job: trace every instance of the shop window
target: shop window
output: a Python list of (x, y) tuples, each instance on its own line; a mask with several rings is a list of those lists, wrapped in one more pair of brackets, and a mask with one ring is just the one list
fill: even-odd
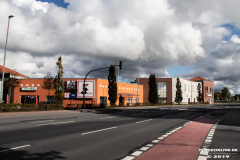
[(135, 103), (139, 103), (139, 98), (137, 97), (134, 98), (134, 103), (137, 104)]
[(132, 97), (127, 97), (127, 105), (132, 106)]

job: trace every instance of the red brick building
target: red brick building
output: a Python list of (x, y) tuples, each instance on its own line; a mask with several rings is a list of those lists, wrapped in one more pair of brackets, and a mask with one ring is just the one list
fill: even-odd
[[(214, 103), (214, 85), (213, 81), (203, 78), (198, 76), (188, 80), (185, 80), (180, 78), (180, 80), (182, 84), (183, 99), (182, 103), (197, 102), (198, 91), (197, 88), (198, 83), (202, 84), (201, 85), (203, 96), (203, 102), (209, 102), (210, 104)], [(176, 83), (176, 78), (156, 78), (157, 87), (158, 89), (158, 93), (160, 96), (159, 101), (165, 103), (172, 103), (175, 101)], [(143, 85), (143, 102), (145, 103), (149, 103), (148, 99), (149, 93), (149, 88), (148, 81), (149, 83), (149, 78), (139, 78), (139, 84)], [(138, 78), (137, 77), (136, 82), (138, 82)]]

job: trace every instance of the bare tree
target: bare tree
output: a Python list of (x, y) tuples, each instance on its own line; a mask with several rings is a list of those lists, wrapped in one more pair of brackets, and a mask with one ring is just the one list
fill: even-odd
[(45, 75), (42, 87), (43, 89), (47, 89), (49, 92), (48, 93), (48, 97), (50, 95), (50, 91), (54, 89), (54, 79), (53, 75), (52, 77), (50, 72), (49, 71), (46, 76)]

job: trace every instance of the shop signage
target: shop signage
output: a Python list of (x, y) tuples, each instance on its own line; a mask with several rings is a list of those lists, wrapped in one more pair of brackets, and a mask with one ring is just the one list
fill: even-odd
[(71, 98), (76, 98), (76, 94), (74, 93), (75, 94), (71, 94)]
[(69, 98), (69, 93), (64, 93), (64, 98)]
[(76, 81), (67, 81), (66, 89), (68, 90), (69, 89), (75, 89), (76, 87), (75, 83), (76, 85)]
[[(87, 93), (85, 94), (85, 98), (95, 98), (95, 80), (86, 80), (85, 83), (85, 88), (87, 88)], [(83, 98), (83, 94), (81, 93), (83, 90), (84, 80), (78, 80), (77, 83), (77, 98)]]
[(37, 87), (22, 87), (21, 90), (24, 91), (37, 91)]

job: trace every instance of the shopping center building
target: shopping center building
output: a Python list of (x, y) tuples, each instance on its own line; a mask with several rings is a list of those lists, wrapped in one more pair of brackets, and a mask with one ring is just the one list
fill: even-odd
[[(47, 101), (51, 103), (54, 99), (55, 90), (47, 90), (42, 88), (43, 83), (44, 79), (28, 78), (30, 79), (22, 79), (20, 86), (14, 89), (14, 103), (36, 103), (47, 102)], [(93, 106), (110, 105), (110, 101), (108, 99), (108, 80), (96, 78), (97, 79), (86, 79), (85, 85), (88, 90), (85, 96), (85, 104)], [(116, 105), (119, 106), (126, 105), (124, 106), (130, 105), (130, 106), (137, 102), (138, 97), (141, 104), (143, 97), (143, 86), (139, 84), (139, 92), (138, 89), (138, 85), (136, 84), (125, 83), (121, 82), (117, 82), (117, 98)], [(64, 85), (64, 95), (63, 106), (66, 107), (69, 105), (71, 106), (75, 106), (83, 103), (83, 94), (81, 93), (83, 90), (83, 85), (84, 79), (72, 78), (62, 78)], [(76, 93), (71, 92), (69, 88), (74, 88), (76, 87), (77, 89)]]
[[(203, 78), (198, 76), (191, 79), (186, 80), (182, 78), (179, 78), (181, 83), (182, 88), (182, 98), (183, 96), (182, 104), (187, 104), (190, 102), (197, 102), (198, 92), (198, 91), (197, 87), (200, 82), (201, 86), (201, 90), (203, 94), (203, 102), (207, 102), (211, 104), (215, 103), (214, 102), (214, 85), (213, 81)], [(171, 103), (175, 103), (176, 91), (176, 86), (177, 78), (156, 78), (157, 88), (159, 96), (159, 102), (171, 104)], [(149, 86), (148, 84), (149, 78), (139, 78), (139, 84), (144, 86), (143, 87), (143, 102), (145, 103), (149, 103), (148, 99), (149, 93)], [(137, 77), (136, 82), (138, 82), (138, 78)]]
[[(48, 102), (50, 103), (54, 102), (55, 90), (48, 90), (43, 88), (44, 78), (30, 78), (17, 72), (14, 75), (21, 80), (19, 87), (14, 88), (11, 93), (11, 103), (26, 103), (30, 104), (32, 103), (36, 104), (44, 102), (44, 103)], [(141, 103), (149, 103), (148, 99), (149, 91), (149, 78), (139, 78), (139, 86), (137, 78), (135, 84), (121, 82), (117, 82), (117, 97), (116, 106), (122, 106), (133, 105), (138, 102)], [(182, 104), (186, 104), (190, 102), (197, 102), (198, 92), (197, 86), (200, 82), (201, 86), (201, 90), (203, 94), (203, 102), (214, 103), (214, 85), (213, 81), (200, 77), (196, 77), (187, 80), (180, 78), (183, 99)], [(110, 101), (108, 99), (108, 80), (97, 78), (92, 79), (87, 79), (85, 84), (88, 91), (85, 95), (85, 101), (86, 105), (97, 106), (101, 106), (110, 105)], [(64, 86), (64, 96), (63, 105), (64, 107), (71, 106), (73, 107), (79, 104), (83, 104), (83, 94), (81, 93), (83, 90), (83, 83), (84, 79), (78, 78), (64, 78), (62, 79)], [(157, 88), (159, 96), (159, 102), (171, 104), (171, 103), (175, 103), (176, 91), (176, 86), (177, 78), (156, 78)], [(8, 88), (7, 90), (5, 87), (4, 92), (3, 100), (6, 101), (7, 94), (9, 94)], [(7, 68), (5, 71), (6, 74), (15, 72), (12, 70)], [(8, 78), (12, 76), (10, 74)]]

